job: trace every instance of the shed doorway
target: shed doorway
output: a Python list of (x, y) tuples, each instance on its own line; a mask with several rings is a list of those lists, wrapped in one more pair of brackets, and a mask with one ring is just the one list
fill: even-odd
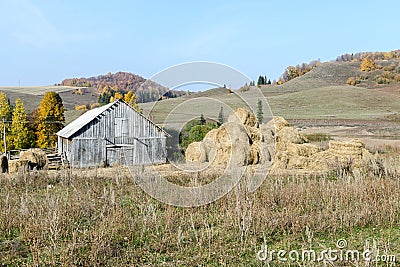
[(135, 146), (133, 145), (126, 145), (122, 146), (116, 145), (109, 145), (106, 147), (107, 161), (107, 165), (111, 166), (116, 165), (134, 165), (136, 164), (135, 159)]

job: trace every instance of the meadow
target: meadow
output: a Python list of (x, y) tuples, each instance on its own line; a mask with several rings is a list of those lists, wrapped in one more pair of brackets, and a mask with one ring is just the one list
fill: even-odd
[[(337, 240), (345, 239), (351, 249), (363, 250), (367, 248), (376, 253), (400, 256), (399, 226), (400, 220), (400, 157), (383, 157), (378, 165), (358, 172), (351, 173), (339, 167), (327, 174), (310, 176), (282, 175), (268, 176), (261, 187), (253, 193), (247, 191), (246, 177), (227, 195), (213, 203), (197, 208), (181, 208), (167, 205), (153, 199), (141, 190), (126, 167), (108, 168), (102, 169), (46, 171), (0, 175), (0, 266), (265, 266), (267, 262), (256, 259), (257, 253), (265, 244), (272, 249), (290, 250), (335, 248)], [(323, 262), (280, 262), (275, 260), (271, 266), (322, 266)], [(366, 262), (332, 262), (330, 266), (368, 266)], [(183, 177), (172, 172), (169, 179), (178, 183)], [(206, 178), (194, 174), (184, 179)], [(146, 170), (135, 175), (146, 177)], [(375, 266), (391, 266), (378, 262)]]

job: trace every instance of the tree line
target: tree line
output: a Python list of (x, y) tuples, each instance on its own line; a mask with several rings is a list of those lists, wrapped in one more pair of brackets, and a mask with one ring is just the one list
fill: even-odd
[(35, 147), (44, 148), (55, 147), (57, 142), (57, 137), (56, 133), (64, 127), (63, 123), (65, 122), (64, 112), (65, 110), (60, 95), (54, 92), (49, 92), (45, 93), (37, 109), (29, 114), (26, 113), (24, 102), (19, 98), (16, 99), (14, 104), (12, 105), (4, 92), (0, 92), (0, 129), (3, 138), (0, 143), (1, 151), (16, 149), (23, 149)]
[(374, 60), (385, 60), (396, 59), (400, 58), (400, 50), (392, 50), (394, 51), (386, 52), (366, 52), (354, 53), (348, 54), (350, 53), (343, 54), (337, 57), (336, 60), (338, 62), (353, 62), (358, 61), (360, 62), (369, 57)]
[(287, 67), (278, 81), (278, 84), (283, 84), (281, 83), (287, 82), (297, 77), (299, 77), (307, 73), (316, 67), (320, 64), (320, 59), (312, 61), (309, 63), (305, 63), (299, 64), (295, 66), (289, 66)]

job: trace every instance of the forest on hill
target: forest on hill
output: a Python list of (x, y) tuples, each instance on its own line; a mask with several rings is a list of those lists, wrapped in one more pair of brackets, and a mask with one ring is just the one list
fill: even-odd
[(99, 102), (106, 102), (117, 93), (123, 94), (131, 91), (135, 93), (140, 103), (156, 101), (163, 97), (170, 98), (177, 97), (185, 94), (185, 92), (179, 91), (169, 91), (169, 89), (152, 81), (135, 74), (127, 72), (118, 72), (113, 74), (109, 72), (105, 75), (101, 75), (87, 78), (74, 78), (64, 79), (59, 85), (65, 86), (82, 87), (91, 87), (96, 89), (99, 95)]

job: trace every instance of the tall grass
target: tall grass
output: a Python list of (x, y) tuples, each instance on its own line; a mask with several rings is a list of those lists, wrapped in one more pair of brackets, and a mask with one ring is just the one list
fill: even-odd
[(161, 203), (151, 198), (136, 185), (128, 171), (120, 168), (82, 171), (35, 172), (16, 175), (0, 175), (0, 266), (203, 266), (252, 266), (264, 264), (256, 259), (256, 252), (265, 243), (283, 248), (297, 248), (324, 241), (328, 245), (339, 237), (346, 237), (362, 247), (364, 240), (360, 240), (358, 236), (381, 238), (390, 249), (395, 250), (400, 247), (399, 241), (391, 229), (397, 229), (400, 222), (400, 182), (398, 174), (399, 158), (382, 164), (379, 176), (372, 169), (350, 175), (346, 173), (304, 177), (296, 176), (270, 176), (254, 194), (247, 191), (246, 179), (219, 201), (197, 208), (178, 208)]

